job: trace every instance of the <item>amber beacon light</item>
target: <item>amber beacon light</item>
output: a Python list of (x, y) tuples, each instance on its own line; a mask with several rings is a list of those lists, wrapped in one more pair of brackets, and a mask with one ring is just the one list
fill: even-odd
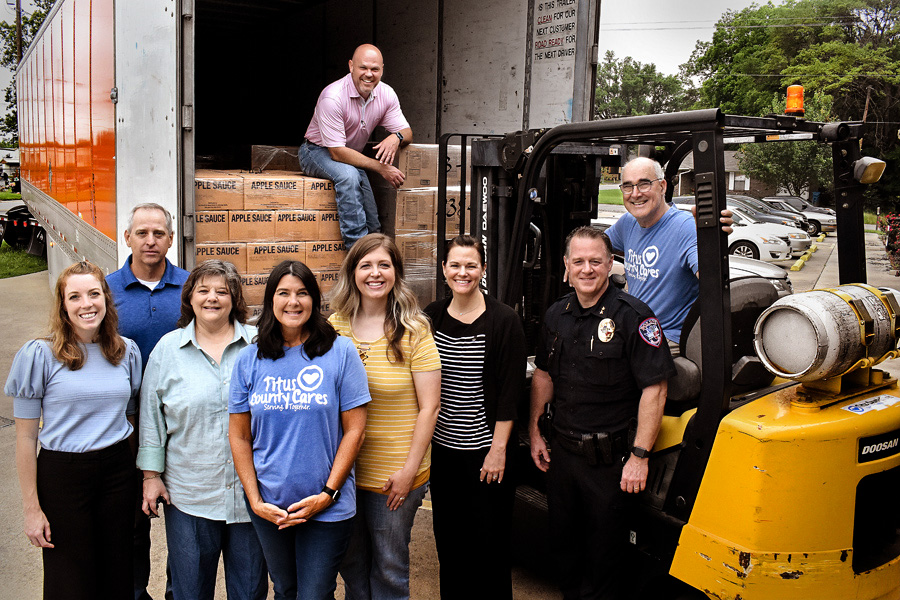
[(802, 116), (805, 114), (804, 105), (804, 100), (803, 96), (804, 92), (803, 86), (799, 85), (792, 85), (787, 88), (787, 99), (785, 113), (789, 115), (798, 116)]

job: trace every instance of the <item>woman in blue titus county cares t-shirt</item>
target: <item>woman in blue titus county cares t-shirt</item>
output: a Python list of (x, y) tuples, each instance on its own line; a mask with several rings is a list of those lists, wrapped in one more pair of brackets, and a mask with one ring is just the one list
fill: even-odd
[(257, 341), (241, 351), (232, 373), (230, 402), (230, 437), (236, 470), (243, 485), (252, 522), (260, 540), (274, 586), (276, 598), (330, 598), (335, 590), (338, 568), (349, 541), (355, 508), (355, 486), (352, 467), (363, 441), (366, 419), (366, 405), (370, 400), (365, 370), (356, 350), (348, 339), (339, 337), (319, 311), (322, 298), (314, 275), (302, 262), (284, 261), (274, 268), (266, 285)]

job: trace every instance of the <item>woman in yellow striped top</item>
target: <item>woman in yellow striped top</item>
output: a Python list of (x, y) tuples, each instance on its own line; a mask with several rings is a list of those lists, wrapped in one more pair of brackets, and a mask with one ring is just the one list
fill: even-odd
[(353, 536), (340, 571), (345, 583), (347, 600), (409, 598), (409, 541), (415, 514), (425, 494), (430, 471), (430, 443), (440, 405), (440, 360), (428, 323), (403, 277), (403, 265), (398, 249), (391, 239), (381, 234), (370, 234), (355, 243), (341, 267), (338, 281), (332, 293), (332, 305), (335, 312), (329, 319), (339, 334), (353, 339), (366, 368), (372, 401), (369, 405), (364, 442), (356, 462), (357, 514)]

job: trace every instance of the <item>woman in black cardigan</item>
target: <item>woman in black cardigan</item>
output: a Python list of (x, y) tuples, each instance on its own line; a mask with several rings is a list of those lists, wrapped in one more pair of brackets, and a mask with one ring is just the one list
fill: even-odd
[[(484, 248), (475, 238), (463, 234), (450, 241), (443, 271), (452, 293), (452, 298), (431, 303), (425, 310), (432, 321), (442, 366), (441, 389), (441, 407), (432, 443), (431, 487), (434, 530), (440, 566), (441, 595), (443, 599), (469, 598), (512, 599), (509, 546), (511, 519), (515, 488), (507, 473), (515, 443), (512, 434), (518, 403), (524, 392), (526, 365), (526, 344), (520, 318), (512, 309), (481, 292), (479, 284), (485, 269)], [(475, 574), (482, 583), (471, 585)]]

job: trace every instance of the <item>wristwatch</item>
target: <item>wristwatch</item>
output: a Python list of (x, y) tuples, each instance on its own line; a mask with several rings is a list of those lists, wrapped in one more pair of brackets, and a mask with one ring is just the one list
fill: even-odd
[(399, 132), (394, 132), (394, 135), (396, 135), (399, 141), (402, 143), (404, 138), (403, 139), (403, 135)]
[(341, 496), (341, 490), (336, 490), (329, 488), (327, 485), (323, 487), (322, 491), (332, 498), (333, 503), (337, 503)]
[(633, 446), (631, 452), (635, 456), (642, 459), (650, 457), (650, 451), (644, 448), (637, 446)]

